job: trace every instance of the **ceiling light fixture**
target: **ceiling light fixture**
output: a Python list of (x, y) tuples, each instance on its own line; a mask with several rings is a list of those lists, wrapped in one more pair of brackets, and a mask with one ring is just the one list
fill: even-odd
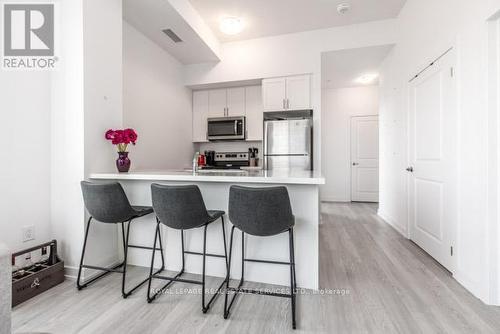
[(228, 35), (234, 35), (240, 33), (243, 29), (244, 25), (241, 19), (237, 17), (226, 17), (221, 20), (220, 25), (219, 27), (222, 32)]
[(346, 14), (350, 9), (351, 7), (349, 3), (342, 3), (337, 6), (337, 12), (342, 15)]
[(370, 74), (365, 74), (359, 77), (355, 80), (356, 83), (365, 85), (374, 83), (374, 81), (380, 76), (376, 73), (368, 73)]

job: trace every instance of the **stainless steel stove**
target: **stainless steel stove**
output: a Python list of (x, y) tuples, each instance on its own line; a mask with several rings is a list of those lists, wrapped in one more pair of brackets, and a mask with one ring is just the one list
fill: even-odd
[(239, 169), (244, 166), (249, 166), (249, 152), (215, 152), (214, 156), (214, 160), (212, 165), (205, 166), (203, 169)]

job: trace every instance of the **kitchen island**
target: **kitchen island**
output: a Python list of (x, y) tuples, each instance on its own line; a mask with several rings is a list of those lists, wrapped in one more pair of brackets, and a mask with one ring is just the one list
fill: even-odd
[[(189, 170), (166, 170), (162, 171), (135, 171), (127, 173), (97, 173), (89, 175), (91, 180), (120, 181), (132, 205), (151, 205), (151, 195), (150, 184), (155, 183), (175, 185), (196, 184), (201, 190), (207, 209), (227, 211), (230, 185), (255, 186), (286, 186), (290, 196), (292, 208), (296, 219), (295, 226), (295, 248), (297, 283), (299, 287), (310, 289), (318, 289), (318, 265), (319, 185), (324, 183), (324, 179), (319, 173), (312, 171), (291, 171), (285, 170), (265, 171), (211, 170), (194, 172)], [(249, 235), (245, 236), (245, 258), (281, 261), (289, 261), (288, 233), (276, 236), (255, 238)], [(246, 262), (245, 269), (245, 280), (270, 284), (289, 285), (289, 267), (262, 263)], [(181, 253), (180, 232), (169, 228), (162, 227), (162, 236), (167, 270), (179, 271), (182, 262)], [(154, 236), (155, 220), (154, 215), (149, 215), (133, 223), (129, 242), (135, 244), (152, 245)], [(225, 254), (221, 237), (220, 224), (213, 224), (207, 230), (207, 253)], [(241, 234), (236, 229), (233, 244), (233, 259), (231, 267), (231, 278), (239, 279), (241, 271)], [(185, 232), (186, 250), (198, 252), (202, 250), (203, 233), (201, 228)], [(139, 249), (129, 249), (128, 264), (148, 267), (150, 265), (151, 252)], [(224, 259), (208, 257), (207, 262), (207, 275), (224, 277), (226, 269)], [(186, 272), (201, 274), (201, 257), (186, 254)], [(226, 214), (226, 236), (228, 240), (231, 225)]]

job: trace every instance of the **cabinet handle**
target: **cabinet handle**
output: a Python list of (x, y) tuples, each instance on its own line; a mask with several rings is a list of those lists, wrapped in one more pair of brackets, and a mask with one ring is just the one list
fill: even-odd
[(286, 103), (284, 98), (283, 101), (283, 109), (286, 109)]
[(290, 109), (290, 103), (288, 97), (287, 100), (287, 109)]

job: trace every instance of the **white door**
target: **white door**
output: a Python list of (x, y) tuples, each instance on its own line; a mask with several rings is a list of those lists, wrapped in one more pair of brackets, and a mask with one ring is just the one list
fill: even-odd
[(227, 89), (227, 112), (226, 116), (245, 116), (245, 87), (238, 87), (236, 88), (231, 88)]
[(409, 182), (409, 222), (410, 238), (423, 249), (449, 270), (453, 272), (452, 250), (455, 226), (457, 226), (456, 147), (456, 125), (457, 127), (455, 84), (453, 76), (454, 58), (453, 52), (449, 52), (410, 83), (409, 134), (409, 165), (407, 169)]
[(226, 116), (227, 99), (226, 94), (226, 89), (217, 89), (208, 91), (209, 95), (208, 106), (208, 113), (209, 117), (222, 117)]
[(287, 96), (286, 109), (292, 110), (311, 109), (311, 103), (310, 98), (311, 94), (310, 79), (310, 75), (302, 75), (298, 76), (292, 76), (286, 78), (286, 94)]
[(247, 140), (262, 141), (263, 137), (263, 119), (262, 96), (262, 88), (259, 86), (250, 86), (245, 88), (246, 102), (246, 112), (247, 134)]
[(273, 78), (271, 79), (264, 79), (262, 82), (262, 91), (263, 97), (264, 111), (280, 111), (285, 110), (286, 90), (286, 78)]
[(207, 127), (208, 105), (208, 91), (193, 91), (193, 108), (192, 131), (192, 138), (193, 142), (202, 142), (207, 141)]
[(357, 116), (351, 118), (351, 200), (362, 202), (378, 202), (379, 194), (379, 145), (378, 116)]

